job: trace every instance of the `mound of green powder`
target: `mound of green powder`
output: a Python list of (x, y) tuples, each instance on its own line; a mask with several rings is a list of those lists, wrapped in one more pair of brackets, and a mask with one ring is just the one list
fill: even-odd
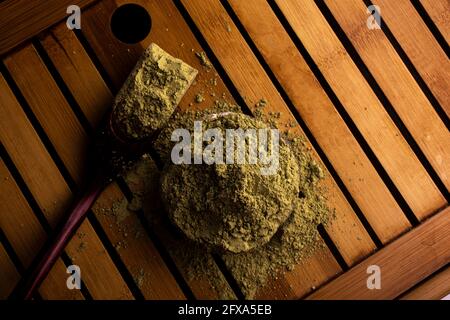
[[(245, 140), (246, 160), (244, 164), (174, 164), (169, 162), (163, 170), (161, 182), (161, 188), (162, 198), (167, 212), (172, 221), (191, 239), (210, 246), (232, 252), (244, 252), (267, 243), (292, 212), (299, 193), (299, 166), (288, 145), (281, 140), (278, 153), (279, 161), (278, 168), (273, 174), (267, 175), (262, 174), (262, 168), (268, 166), (259, 160), (254, 164), (248, 163), (250, 141)], [(265, 123), (241, 113), (228, 113), (203, 122), (203, 130), (218, 128), (225, 137), (225, 129), (269, 129)], [(187, 127), (180, 127), (187, 129), (194, 129)]]

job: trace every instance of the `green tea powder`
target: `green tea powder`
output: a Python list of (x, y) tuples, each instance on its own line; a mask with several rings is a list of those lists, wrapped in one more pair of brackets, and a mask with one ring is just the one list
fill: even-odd
[(145, 51), (121, 89), (118, 94), (115, 100), (112, 117), (114, 127), (118, 136), (126, 140), (139, 140), (149, 138), (159, 129), (165, 125), (183, 96), (194, 80), (198, 72), (197, 70), (191, 67), (181, 60), (173, 57), (156, 45), (153, 42)]
[[(176, 225), (191, 239), (213, 247), (234, 252), (247, 251), (268, 242), (292, 212), (299, 193), (299, 168), (295, 158), (286, 144), (280, 140), (278, 169), (272, 174), (264, 176), (261, 172), (263, 167), (267, 166), (258, 161), (254, 164), (248, 164), (250, 141), (246, 140), (246, 164), (183, 164), (179, 165), (169, 162), (163, 170), (161, 185), (162, 198), (169, 216)], [(263, 122), (240, 113), (230, 113), (211, 120), (203, 121), (204, 130), (211, 128), (219, 128), (225, 137), (225, 129), (269, 129)]]

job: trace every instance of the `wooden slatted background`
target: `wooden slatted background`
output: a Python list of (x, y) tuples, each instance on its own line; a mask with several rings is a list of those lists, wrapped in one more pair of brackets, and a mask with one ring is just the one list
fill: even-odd
[[(330, 191), (330, 203), (336, 210), (336, 219), (320, 232), (324, 247), (282, 277), (270, 280), (255, 296), (262, 299), (358, 299), (439, 299), (450, 292), (450, 211), (448, 207), (450, 180), (450, 138), (449, 129), (450, 103), (450, 70), (448, 41), (450, 37), (450, 2), (446, 0), (395, 1), (337, 0), (316, 1), (310, 0), (132, 0), (147, 9), (152, 19), (152, 29), (147, 38), (137, 45), (125, 45), (110, 32), (110, 19), (116, 8), (131, 1), (121, 0), (81, 1), (7, 1), (0, 2), (0, 298), (7, 298), (15, 285), (64, 213), (83, 181), (84, 161), (89, 138), (143, 50), (153, 42), (201, 71), (201, 66), (193, 52), (205, 51), (218, 75), (218, 92), (225, 93), (228, 100), (240, 103), (253, 110), (257, 101), (264, 97), (270, 102), (264, 112), (281, 111), (281, 123), (300, 123), (293, 131), (304, 136), (316, 158), (328, 171), (326, 185)], [(227, 282), (229, 273), (211, 257), (211, 272), (200, 279), (190, 280), (179, 257), (168, 250), (173, 240), (164, 226), (152, 231), (140, 215), (131, 211), (124, 223), (138, 228), (146, 236), (137, 238), (128, 237), (126, 249), (116, 247), (125, 237), (110, 216), (101, 214), (118, 202), (131, 201), (128, 191), (136, 186), (113, 182), (103, 193), (39, 290), (38, 297), (45, 299), (215, 299), (224, 295), (242, 298), (239, 288)], [(68, 2), (83, 6), (81, 30), (70, 31), (64, 22)], [(82, 270), (83, 290), (66, 289), (66, 265), (78, 264)], [(367, 290), (367, 265), (378, 264), (382, 271), (382, 290)], [(379, 5), (382, 17), (381, 30), (367, 28), (367, 7), (372, 4)], [(179, 109), (186, 110), (208, 76), (201, 72), (196, 86), (182, 99)], [(223, 280), (222, 293), (214, 288), (208, 276)], [(145, 273), (145, 281), (139, 284), (134, 281), (138, 272)], [(198, 107), (205, 107), (213, 102), (212, 96)]]

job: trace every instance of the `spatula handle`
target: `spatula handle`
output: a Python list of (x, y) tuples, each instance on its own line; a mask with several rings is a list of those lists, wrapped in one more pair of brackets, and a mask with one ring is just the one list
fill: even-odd
[(74, 203), (64, 223), (59, 231), (50, 243), (41, 253), (36, 259), (37, 263), (33, 263), (33, 268), (26, 278), (21, 283), (20, 288), (16, 288), (17, 292), (15, 297), (30, 300), (33, 296), (33, 294), (48, 274), (56, 261), (76, 231), (83, 221), (91, 207), (104, 188), (106, 179), (101, 174), (93, 180), (84, 192)]

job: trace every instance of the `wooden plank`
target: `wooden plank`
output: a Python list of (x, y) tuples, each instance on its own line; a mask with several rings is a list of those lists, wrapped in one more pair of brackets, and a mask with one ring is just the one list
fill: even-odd
[(77, 173), (84, 171), (86, 160), (86, 150), (88, 143), (88, 138), (82, 127), (71, 108), (39, 56), (35, 49), (31, 44), (26, 46), (4, 58), (4, 62), (7, 68), (33, 112), (47, 134), (49, 138), (68, 170), (77, 182), (81, 183), (81, 177)]
[[(386, 242), (397, 236), (410, 226), (402, 211), (339, 114), (326, 94), (267, 2), (263, 0), (253, 0), (247, 1), (231, 0), (230, 4), (273, 72), (284, 88), (302, 118), (343, 181), (367, 219), (382, 242)], [(347, 262), (351, 265), (356, 261), (348, 252), (348, 246), (339, 245), (340, 241), (346, 241), (349, 237), (333, 237), (334, 241)], [(331, 237), (338, 233), (331, 232)]]
[[(195, 1), (184, 1), (184, 5), (214, 52), (219, 61), (232, 80), (241, 95), (246, 97), (247, 105), (251, 110), (255, 110), (255, 103), (263, 97), (267, 98), (269, 102), (262, 112), (281, 112), (280, 122), (283, 129), (283, 124), (295, 122), (295, 119), (287, 106), (243, 38), (237, 31), (231, 19), (218, 1), (211, 1), (206, 4)], [(363, 228), (352, 230), (353, 226), (359, 228), (360, 223), (344, 197), (335, 183), (332, 179), (326, 179), (326, 184), (330, 192), (330, 203), (337, 211), (335, 224), (340, 227), (327, 229), (334, 240), (354, 232), (361, 232), (362, 237), (366, 234)], [(274, 290), (267, 289), (265, 294), (263, 290), (260, 296), (268, 297), (267, 291), (272, 296), (277, 296), (293, 298), (301, 296), (301, 293), (306, 293), (327, 277), (326, 275), (332, 267), (324, 265), (328, 254), (326, 250), (319, 253), (325, 260), (319, 262), (324, 269), (314, 267), (314, 259), (304, 266), (296, 268), (292, 274), (286, 275), (287, 279), (308, 279), (303, 284), (312, 278), (317, 279), (308, 285), (307, 289), (303, 286), (298, 286), (299, 282), (290, 280), (286, 282), (294, 287), (286, 292), (279, 294)], [(353, 257), (357, 257), (362, 247), (358, 247), (357, 242), (349, 243), (345, 250), (352, 250)], [(300, 128), (296, 127), (290, 131), (303, 136)], [(312, 270), (315, 276), (304, 275)], [(346, 243), (344, 241), (335, 241), (340, 244)], [(320, 160), (316, 153), (316, 160)]]
[[(1, 76), (0, 81), (2, 95), (0, 99), (0, 139), (48, 221), (53, 228), (62, 217), (68, 204), (72, 199), (71, 192), (53, 161), (43, 145), (11, 91)], [(131, 299), (132, 296), (121, 276), (89, 222), (85, 221), (79, 229), (80, 234), (84, 235), (83, 240), (78, 237), (74, 237), (67, 246), (66, 252), (80, 267), (83, 272), (83, 280), (93, 297), (99, 299)]]
[(420, 284), (415, 287), (400, 298), (402, 300), (436, 300), (441, 299), (450, 293), (450, 266), (443, 270), (431, 276), (431, 278)]
[[(24, 267), (28, 267), (31, 263), (47, 238), (42, 226), (37, 219), (4, 163), (0, 159), (0, 227), (4, 233)], [(66, 267), (62, 260), (58, 259), (52, 270), (39, 289), (39, 292), (43, 298), (50, 299), (84, 299), (79, 290), (68, 290), (66, 284), (67, 275), (66, 271)], [(13, 281), (11, 289), (16, 285), (21, 276), (18, 275), (4, 282)]]
[(0, 271), (2, 275), (2, 281), (0, 281), (0, 299), (4, 300), (8, 298), (9, 295), (12, 291), (20, 278), (20, 274), (19, 274), (7, 253), (2, 244), (0, 242)]
[[(408, 0), (388, 1), (390, 0), (376, 0), (382, 11), (382, 17), (397, 40), (425, 82), (433, 93), (445, 112), (450, 118), (450, 96), (449, 92), (450, 82), (450, 62), (447, 56), (423, 21), (418, 13)], [(433, 1), (433, 6), (440, 1)]]
[(356, 49), (366, 65), (402, 120), (446, 187), (450, 190), (450, 133), (398, 55), (387, 38), (381, 30), (371, 30), (366, 27), (367, 9), (363, 3), (349, 0), (345, 1), (328, 0), (326, 3)]
[(450, 42), (450, 2), (447, 0), (420, 0), (420, 2), (439, 30), (443, 36), (447, 43)]
[[(114, 86), (115, 94), (120, 88), (138, 60), (143, 50), (141, 43), (131, 45), (123, 43), (113, 36), (110, 27), (110, 19), (113, 13), (119, 4), (112, 0), (105, 0), (95, 5), (83, 14), (83, 20), (84, 24), (81, 32), (88, 41), (109, 77)], [(153, 35), (159, 29), (158, 24), (161, 23), (152, 16), (157, 13), (159, 12), (151, 12), (152, 22), (152, 27), (149, 37)], [(182, 58), (175, 52), (171, 52), (172, 55)], [(168, 32), (166, 36), (170, 37), (172, 33)], [(103, 30), (103, 32), (98, 32), (98, 30)]]
[(101, 77), (94, 64), (88, 57), (83, 47), (77, 39), (74, 33), (66, 28), (65, 23), (61, 23), (47, 31), (45, 35), (40, 37), (41, 42), (59, 73), (86, 117), (90, 122), (93, 127), (97, 126), (107, 110), (111, 107), (112, 103), (113, 97), (104, 81), (96, 81)]
[[(308, 299), (393, 299), (401, 294), (423, 279), (450, 262), (450, 217), (450, 206), (382, 249), (308, 297)], [(368, 289), (367, 284), (368, 277), (367, 268), (372, 265), (379, 266), (381, 274), (381, 289)]]
[(39, 1), (17, 0), (7, 0), (0, 3), (0, 55), (2, 55), (24, 41), (34, 36), (67, 16), (66, 10), (69, 5), (77, 5), (81, 8), (95, 2), (92, 0), (53, 0)]
[(312, 57), (344, 107), (406, 201), (416, 216), (421, 219), (443, 207), (446, 201), (429, 176), (374, 93), (313, 1), (309, 0), (300, 2), (291, 0), (284, 0), (277, 3), (297, 35)]
[[(126, 248), (121, 248), (118, 253), (124, 263), (132, 274), (141, 274), (145, 275), (139, 285), (141, 291), (146, 299), (180, 299), (185, 298), (174, 278), (169, 271), (151, 240), (146, 236), (141, 223), (135, 213), (128, 211), (122, 212), (126, 218), (118, 224), (111, 215), (104, 215), (117, 203), (126, 202), (126, 198), (114, 182), (104, 192), (97, 202), (93, 209), (102, 225), (110, 241), (114, 244), (127, 242)], [(41, 43), (77, 102), (92, 125), (95, 126), (112, 104), (112, 95), (73, 32), (69, 31), (63, 23), (58, 25), (49, 32), (42, 36)], [(124, 238), (124, 229), (130, 229), (129, 233), (137, 234), (138, 232), (144, 236), (137, 238), (132, 236)]]

